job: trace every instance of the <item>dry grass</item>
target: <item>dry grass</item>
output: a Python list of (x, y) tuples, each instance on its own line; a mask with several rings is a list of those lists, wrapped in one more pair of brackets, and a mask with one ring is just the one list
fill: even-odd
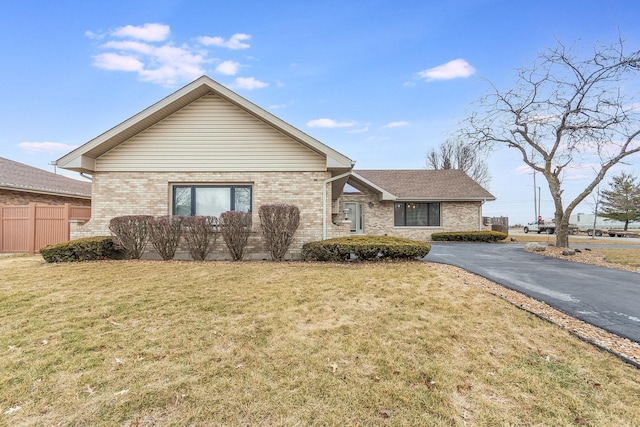
[[(590, 245), (594, 244), (601, 245), (605, 244), (612, 245), (639, 246), (640, 242), (636, 239), (601, 237), (597, 237), (594, 239), (590, 237), (585, 237), (585, 235), (575, 236), (569, 235), (569, 241), (570, 245), (578, 244), (583, 245)], [(540, 234), (534, 233), (522, 234), (512, 234), (511, 237), (515, 239), (520, 243), (537, 242), (555, 244), (556, 239), (555, 235)], [(509, 237), (506, 242), (509, 243)]]
[(604, 260), (608, 262), (630, 266), (635, 267), (640, 267), (640, 249), (621, 249), (603, 248), (599, 248), (598, 251), (604, 255)]
[(281, 263), (112, 262), (46, 265), (37, 257), (0, 258), (0, 425), (148, 426), (153, 425), (447, 425), (604, 425), (627, 426), (640, 425), (640, 371), (468, 283), (453, 270), (439, 269), (427, 263), (340, 265)]

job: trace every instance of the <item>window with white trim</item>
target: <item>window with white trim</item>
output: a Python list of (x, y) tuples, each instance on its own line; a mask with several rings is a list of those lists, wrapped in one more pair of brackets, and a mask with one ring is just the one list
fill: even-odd
[(228, 211), (234, 211), (251, 212), (252, 198), (252, 187), (249, 185), (174, 185), (172, 192), (172, 211), (174, 215), (189, 216), (202, 215), (219, 217), (221, 213)]
[(428, 203), (406, 202), (398, 202), (394, 204), (394, 226), (440, 226), (440, 203)]

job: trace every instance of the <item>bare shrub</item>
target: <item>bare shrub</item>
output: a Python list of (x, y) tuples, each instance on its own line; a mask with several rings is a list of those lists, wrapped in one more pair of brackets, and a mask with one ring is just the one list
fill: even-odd
[(202, 261), (205, 260), (215, 244), (219, 232), (218, 227), (218, 219), (213, 216), (191, 216), (183, 218), (183, 230), (188, 251), (194, 260)]
[(140, 259), (147, 245), (149, 237), (149, 224), (153, 217), (148, 215), (131, 215), (111, 218), (109, 228), (113, 236), (114, 242), (124, 250), (128, 259)]
[(300, 212), (298, 206), (281, 204), (282, 205), (264, 205), (259, 208), (259, 214), (261, 225), (262, 233), (265, 239), (265, 243), (270, 253), (273, 260), (282, 261), (293, 241), (294, 236), (300, 222)]
[(220, 219), (220, 228), (223, 239), (234, 261), (242, 260), (244, 255), (251, 229), (251, 213), (236, 211), (228, 211), (221, 214)]
[(182, 231), (181, 225), (184, 217), (178, 216), (160, 216), (150, 220), (149, 225), (149, 234), (151, 243), (163, 260), (171, 260), (174, 256), (177, 248), (179, 244)]

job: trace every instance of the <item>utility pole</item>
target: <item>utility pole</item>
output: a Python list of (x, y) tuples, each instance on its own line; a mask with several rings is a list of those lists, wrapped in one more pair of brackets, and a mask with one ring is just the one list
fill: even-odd
[(539, 211), (536, 196), (537, 191), (535, 190), (537, 189), (536, 184), (536, 172), (534, 169), (533, 174), (533, 180), (534, 200), (534, 209), (535, 219), (537, 223), (538, 221)]

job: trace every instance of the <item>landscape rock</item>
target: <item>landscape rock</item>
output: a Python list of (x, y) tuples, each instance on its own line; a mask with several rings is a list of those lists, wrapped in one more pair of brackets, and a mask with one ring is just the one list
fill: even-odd
[(563, 255), (568, 256), (572, 256), (576, 254), (576, 251), (573, 249), (567, 248), (563, 248), (561, 252), (562, 254)]
[(534, 252), (541, 252), (546, 250), (545, 246), (536, 242), (530, 242), (526, 244), (525, 245), (524, 249), (527, 251)]

